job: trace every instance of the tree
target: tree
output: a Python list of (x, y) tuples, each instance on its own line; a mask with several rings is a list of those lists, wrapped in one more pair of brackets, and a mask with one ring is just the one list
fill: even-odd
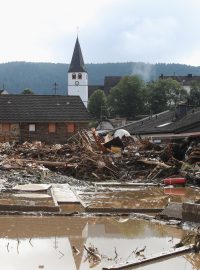
[(152, 82), (150, 82), (147, 86), (147, 94), (148, 106), (149, 110), (153, 113), (158, 113), (171, 108), (181, 102), (185, 100), (187, 96), (187, 92), (182, 87), (180, 83), (170, 78), (168, 79), (160, 79), (156, 81)]
[(21, 94), (26, 95), (34, 95), (34, 93), (32, 89), (27, 88), (25, 89), (21, 92)]
[(98, 119), (102, 119), (103, 117), (107, 116), (107, 99), (104, 92), (101, 90), (97, 90), (90, 96), (88, 104), (88, 109), (91, 114)]
[(108, 104), (111, 115), (117, 115), (131, 119), (135, 117), (136, 114), (140, 114), (144, 112), (145, 98), (145, 85), (143, 80), (138, 76), (124, 76), (120, 81), (114, 88), (112, 88), (108, 97)]
[(198, 81), (194, 82), (193, 83), (191, 87), (190, 93), (188, 98), (189, 100), (190, 105), (199, 106), (200, 106), (200, 82), (196, 82)]

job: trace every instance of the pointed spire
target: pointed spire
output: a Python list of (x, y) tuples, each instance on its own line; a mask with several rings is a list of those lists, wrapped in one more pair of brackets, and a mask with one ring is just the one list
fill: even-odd
[(83, 58), (80, 45), (79, 42), (78, 35), (76, 41), (73, 54), (70, 66), (68, 72), (87, 72), (86, 69)]

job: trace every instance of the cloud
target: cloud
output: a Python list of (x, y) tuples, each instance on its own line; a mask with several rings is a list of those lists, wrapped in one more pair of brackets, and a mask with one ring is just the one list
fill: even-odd
[[(90, 56), (97, 62), (137, 61), (141, 61), (153, 63), (160, 62), (182, 62), (185, 58), (188, 64), (196, 64), (197, 62), (185, 57), (190, 52), (195, 50), (200, 51), (200, 37), (198, 27), (200, 20), (198, 13), (200, 6), (200, 2), (193, 0), (189, 1), (181, 0), (174, 1), (168, 0), (157, 1), (147, 0), (124, 0), (122, 6), (122, 1), (115, 5), (112, 10), (105, 11), (103, 15), (103, 19), (96, 22), (94, 28), (90, 26), (90, 35), (88, 39), (92, 45), (87, 43), (86, 49), (89, 48)], [(97, 49), (98, 54), (94, 51)], [(92, 41), (92, 36), (95, 37)]]
[[(138, 22), (130, 29), (121, 33), (121, 38), (124, 50), (122, 51), (130, 56), (137, 61), (145, 61), (148, 57), (148, 61), (155, 62), (159, 53), (159, 58), (165, 60), (166, 55), (172, 50), (172, 44), (175, 39), (174, 33), (176, 32), (179, 27), (176, 21), (171, 17), (167, 17), (163, 18), (155, 19), (149, 18), (145, 18)], [(169, 39), (171, 42), (170, 44)]]
[(200, 32), (199, 28), (200, 20), (199, 14), (200, 6), (200, 1), (195, 0), (125, 0), (29, 0), (0, 0), (1, 7), (0, 26), (1, 39), (0, 48), (0, 62), (21, 60), (30, 61), (65, 62), (70, 62), (76, 36), (76, 27), (80, 28), (79, 34), (81, 45), (84, 55), (85, 62), (109, 62), (140, 61), (152, 63), (161, 62), (178, 62), (196, 65), (200, 65)]

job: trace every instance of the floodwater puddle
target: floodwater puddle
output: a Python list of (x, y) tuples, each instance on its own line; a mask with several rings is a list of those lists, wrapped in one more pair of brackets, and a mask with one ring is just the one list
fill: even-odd
[[(0, 254), (1, 268), (5, 270), (33, 270), (37, 269), (60, 270), (85, 270), (92, 269), (99, 270), (103, 267), (130, 260), (134, 260), (136, 257), (135, 250), (144, 249), (140, 256), (146, 256), (168, 250), (182, 238), (185, 232), (181, 229), (143, 220), (132, 219), (125, 217), (71, 217), (20, 217), (2, 216), (0, 219)], [(200, 255), (190, 254), (183, 255), (140, 267), (137, 269), (152, 270), (156, 269), (169, 270), (177, 269), (192, 270), (200, 268)], [(102, 257), (100, 262), (94, 265), (93, 262), (88, 260), (87, 252), (84, 248), (84, 244), (86, 247), (93, 246), (98, 249), (99, 253)]]
[(129, 209), (160, 209), (164, 208), (170, 202), (177, 202), (181, 203), (186, 202), (194, 202), (200, 199), (200, 195), (199, 191), (189, 187), (165, 187), (167, 188), (159, 187), (139, 187), (130, 190), (123, 191), (123, 189), (117, 191), (113, 190), (95, 192), (87, 195), (80, 191), (79, 194), (80, 198), (84, 201), (88, 208), (110, 208), (110, 207), (118, 209), (119, 208), (124, 209), (128, 208)]

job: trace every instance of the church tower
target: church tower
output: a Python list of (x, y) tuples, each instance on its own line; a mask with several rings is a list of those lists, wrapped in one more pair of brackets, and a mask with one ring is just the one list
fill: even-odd
[(88, 100), (88, 76), (84, 62), (79, 42), (78, 37), (77, 37), (76, 41), (72, 58), (68, 72), (68, 95), (79, 95), (87, 108)]

